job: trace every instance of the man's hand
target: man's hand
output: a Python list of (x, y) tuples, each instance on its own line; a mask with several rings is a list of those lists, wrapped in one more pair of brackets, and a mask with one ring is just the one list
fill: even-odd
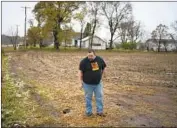
[(84, 89), (83, 88), (83, 82), (81, 82), (81, 85), (80, 90)]
[(103, 71), (102, 69), (102, 74), (103, 78), (106, 78), (105, 68)]

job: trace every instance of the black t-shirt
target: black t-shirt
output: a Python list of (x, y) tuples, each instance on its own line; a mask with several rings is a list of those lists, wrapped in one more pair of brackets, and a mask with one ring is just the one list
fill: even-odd
[(83, 81), (87, 84), (99, 84), (102, 76), (102, 71), (106, 66), (105, 62), (104, 61), (101, 57), (97, 56), (96, 57), (93, 61), (91, 61), (87, 58), (89, 57), (84, 58), (80, 63), (79, 67), (79, 71), (80, 69), (83, 73)]

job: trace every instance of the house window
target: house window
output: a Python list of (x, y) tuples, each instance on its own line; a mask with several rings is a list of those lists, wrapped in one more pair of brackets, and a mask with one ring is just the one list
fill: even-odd
[(93, 43), (93, 46), (101, 46), (101, 44), (97, 44)]
[(75, 41), (75, 47), (76, 47), (78, 42), (77, 41), (76, 39)]

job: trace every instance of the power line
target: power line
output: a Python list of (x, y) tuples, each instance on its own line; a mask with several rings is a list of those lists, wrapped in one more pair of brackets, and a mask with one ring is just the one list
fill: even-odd
[(25, 22), (24, 27), (25, 25), (24, 30), (24, 37), (25, 49), (26, 47), (26, 25), (27, 15), (26, 11), (27, 13), (27, 9), (31, 8), (26, 6), (24, 7), (20, 7), (25, 9)]

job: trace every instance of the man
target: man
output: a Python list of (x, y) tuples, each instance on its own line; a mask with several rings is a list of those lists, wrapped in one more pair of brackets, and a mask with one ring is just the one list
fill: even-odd
[(79, 69), (79, 78), (81, 82), (81, 89), (83, 86), (85, 94), (86, 108), (86, 114), (87, 116), (91, 116), (92, 114), (92, 98), (93, 92), (95, 97), (97, 110), (97, 115), (101, 116), (105, 116), (103, 113), (103, 86), (101, 80), (103, 74), (105, 70), (106, 65), (104, 61), (101, 57), (95, 55), (95, 51), (91, 49), (89, 49), (88, 52), (87, 57), (86, 57), (80, 62)]

